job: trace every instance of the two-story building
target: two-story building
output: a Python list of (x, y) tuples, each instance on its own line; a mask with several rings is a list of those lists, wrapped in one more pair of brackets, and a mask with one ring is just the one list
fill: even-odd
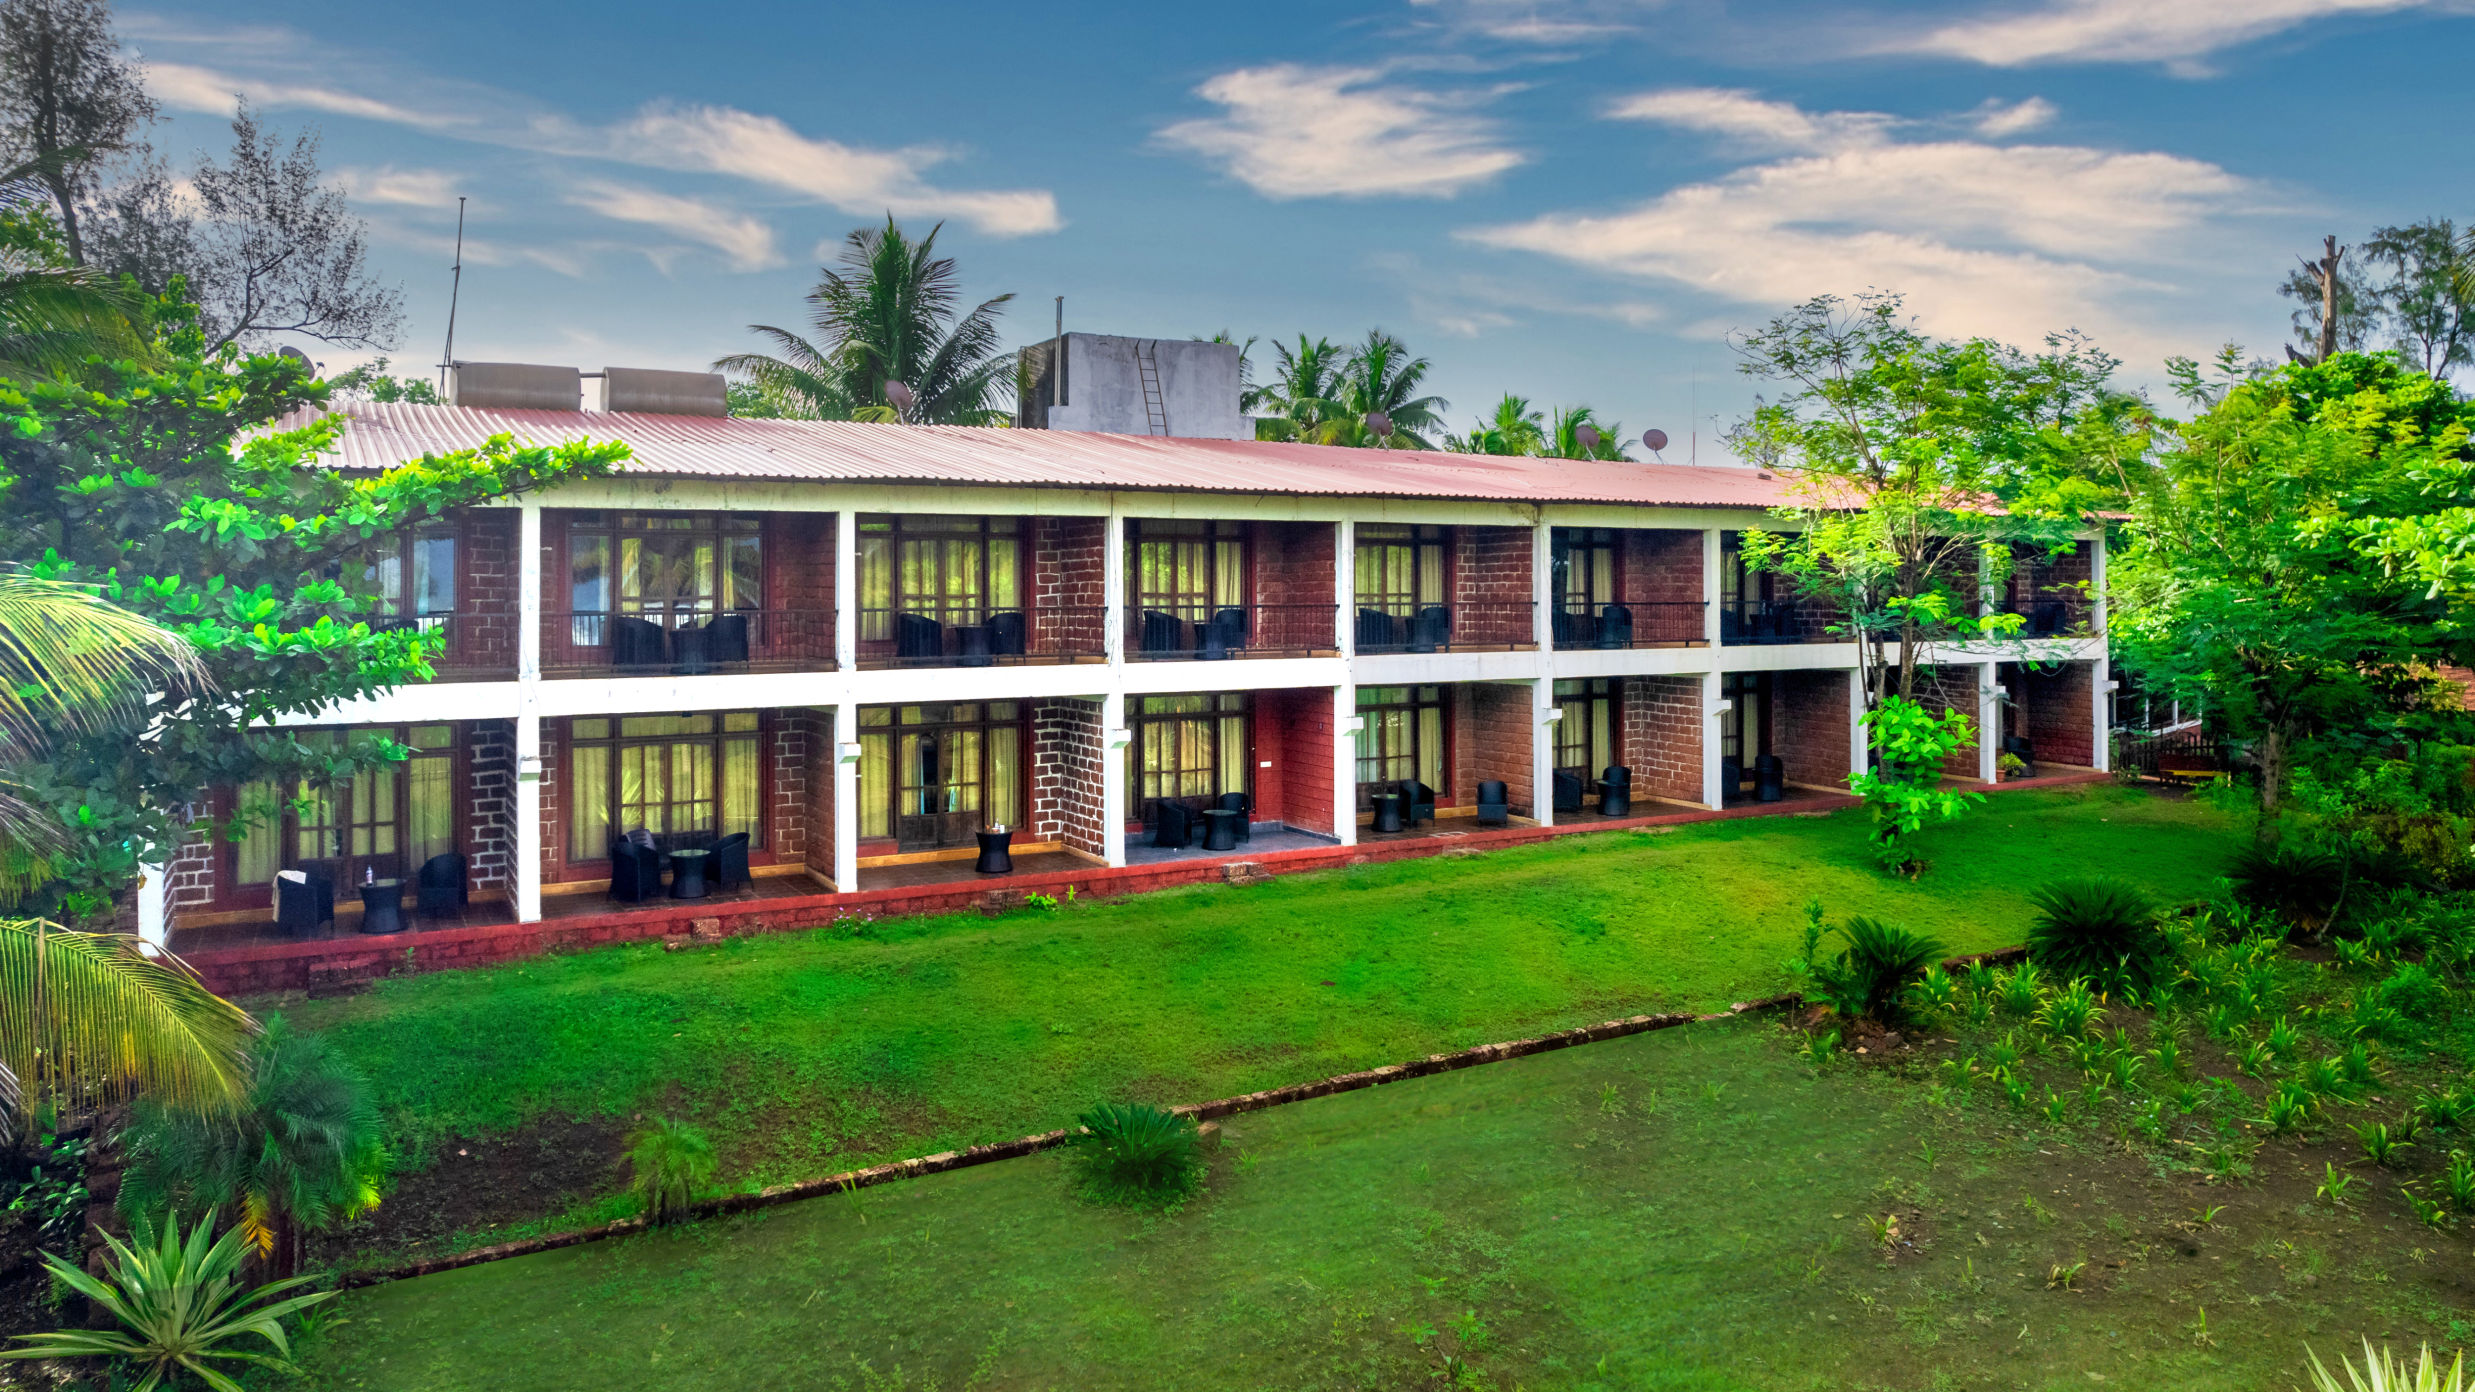
[[(584, 411), (557, 395), (557, 407), (352, 405), (339, 466), (372, 470), (508, 432), (536, 441), (619, 438), (634, 456), (614, 477), (464, 512), (411, 538), (377, 572), (401, 617), (445, 632), (435, 680), (321, 714), (320, 729), (386, 729), (416, 751), (408, 763), (310, 794), (306, 808), (235, 841), (207, 835), (185, 848), (141, 911), (149, 935), (185, 950), (265, 927), (276, 874), (310, 864), (339, 887), (341, 926), (352, 927), (352, 885), (462, 856), (475, 924), (613, 911), (614, 841), (690, 849), (743, 833), (753, 882), (714, 897), (846, 896), (889, 886), (978, 879), (978, 833), (1008, 827), (1017, 873), (1470, 831), (1483, 819), (1549, 827), (1600, 818), (1607, 769), (1628, 769), (1631, 813), (1831, 797), (1866, 760), (1854, 647), (1821, 611), (1743, 563), (1736, 538), (1790, 498), (1786, 480), (1750, 468), (1388, 452), (1183, 436), (766, 420), (634, 409)], [(2025, 567), (1986, 601), (2028, 616), (2025, 642), (1918, 655), (1985, 729), (2028, 742), (2040, 774), (2106, 762), (2103, 541), (2093, 531), (2070, 556)], [(1233, 809), (1248, 841), (1224, 853), (1161, 830), (1162, 806)], [(1954, 776), (1993, 781), (1998, 742), (1987, 738), (1953, 759)]]

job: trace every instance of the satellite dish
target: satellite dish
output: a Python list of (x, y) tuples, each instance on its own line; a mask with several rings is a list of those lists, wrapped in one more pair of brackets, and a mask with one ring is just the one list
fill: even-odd
[(300, 348), (287, 344), (278, 347), (277, 354), (281, 358), (298, 364), (306, 375), (314, 378), (317, 374), (316, 365)]
[(1655, 454), (1665, 448), (1669, 442), (1669, 438), (1663, 430), (1652, 428), (1644, 432), (1643, 444)]
[(1603, 438), (1600, 431), (1592, 425), (1584, 424), (1576, 431), (1576, 440), (1585, 451), (1595, 452)]
[(1371, 434), (1379, 436), (1389, 436), (1392, 432), (1392, 423), (1387, 413), (1378, 410), (1368, 412), (1364, 418), (1366, 430)]
[(916, 397), (912, 390), (904, 383), (898, 380), (888, 380), (884, 387), (885, 399), (899, 412), (907, 415), (915, 403)]

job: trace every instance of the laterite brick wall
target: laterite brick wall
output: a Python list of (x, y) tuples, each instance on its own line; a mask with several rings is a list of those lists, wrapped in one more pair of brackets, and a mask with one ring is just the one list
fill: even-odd
[(2028, 734), (2042, 776), (2048, 763), (2089, 767), (2095, 763), (2092, 699), (2093, 663), (2070, 661), (2049, 672), (2024, 671), (2007, 681), (2014, 705), (2012, 729)]
[(1504, 781), (1511, 812), (1524, 816), (1534, 816), (1535, 800), (1531, 692), (1527, 685), (1507, 683), (1475, 683), (1468, 685), (1467, 758), (1460, 761), (1464, 770), (1454, 781), (1466, 785), (1466, 793), (1455, 792), (1474, 804), (1477, 782), (1484, 780)]
[(1033, 755), (1031, 840), (1056, 840), (1091, 854), (1104, 854), (1105, 830), (1102, 802), (1104, 751), (1099, 703), (1071, 698), (1053, 698), (1032, 702)]
[(1851, 731), (1849, 686), (1854, 674), (1844, 671), (1785, 671), (1773, 676), (1773, 751), (1782, 758), (1788, 782), (1828, 787), (1844, 787), (1848, 772)]
[(1335, 527), (1328, 523), (1260, 522), (1250, 528), (1254, 601), (1265, 607), (1256, 619), (1256, 640), (1268, 646), (1327, 649), (1336, 645)]
[(460, 737), (467, 751), (468, 772), (466, 846), (471, 889), (476, 895), (484, 891), (508, 892), (512, 889), (514, 850), (515, 739), (513, 721), (492, 719), (464, 726)]
[(1453, 529), (1455, 561), (1452, 587), (1456, 641), (1471, 644), (1523, 644), (1536, 641), (1531, 606), (1531, 530), (1526, 528), (1466, 526)]
[[(1965, 715), (1972, 723), (1972, 733), (1980, 737), (1984, 733), (1973, 729), (1978, 710), (1979, 666), (1971, 664), (1921, 668), (1916, 688), (1917, 701), (1928, 713), (1939, 715), (1947, 709)], [(1975, 780), (1979, 773), (1977, 738), (1971, 738), (1957, 747), (1943, 762), (1945, 773), (1953, 777)]]
[(1254, 770), (1256, 820), (1276, 820), (1294, 828), (1326, 834), (1338, 834), (1333, 814), (1334, 727), (1332, 717), (1333, 692), (1325, 687), (1260, 692), (1255, 696), (1253, 738), (1258, 767)]
[(1620, 762), (1632, 769), (1636, 793), (1697, 803), (1702, 799), (1702, 751), (1709, 724), (1703, 713), (1700, 678), (1693, 676), (1637, 676), (1624, 679), (1621, 700), (1622, 728)]
[(1032, 563), (1029, 602), (1033, 607), (1030, 646), (1037, 653), (1097, 654), (1103, 650), (1106, 594), (1106, 518), (1089, 517), (1035, 517), (1030, 520)]
[(453, 636), (458, 648), (442, 661), (497, 670), (512, 670), (518, 656), (518, 581), (516, 553), (521, 514), (512, 508), (475, 508), (458, 515), (458, 618)]
[(770, 744), (770, 789), (764, 849), (777, 864), (805, 862), (812, 839), (824, 839), (830, 846), (830, 831), (819, 832), (810, 819), (811, 796), (809, 783), (817, 746), (830, 743), (831, 725), (825, 722), (821, 731), (819, 716), (804, 710), (788, 710), (775, 713)]

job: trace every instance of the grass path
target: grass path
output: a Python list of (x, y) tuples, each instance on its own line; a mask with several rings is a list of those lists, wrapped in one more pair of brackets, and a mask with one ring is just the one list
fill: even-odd
[(1508, 851), (1369, 866), (1239, 888), (1205, 887), (988, 920), (962, 915), (749, 939), (679, 955), (640, 945), (390, 981), (363, 996), (292, 1007), (369, 1072), (412, 1168), (433, 1164), (441, 1141), (561, 1118), (627, 1120), (656, 1109), (694, 1118), (713, 1133), (732, 1181), (774, 1182), (1057, 1126), (1102, 1098), (1180, 1101), (1230, 1094), (1635, 1011), (1713, 1007), (1777, 989), (1808, 898), (1933, 932), (1958, 952), (2020, 941), (2029, 890), (2055, 875), (2103, 870), (2170, 897), (2194, 893), (2223, 868), (2234, 842), (2224, 819), (2204, 807), (2098, 786), (2002, 795), (1924, 841), (1934, 869), (1919, 883), (1886, 880), (1869, 867), (1858, 816), (1745, 820), (1582, 837)]

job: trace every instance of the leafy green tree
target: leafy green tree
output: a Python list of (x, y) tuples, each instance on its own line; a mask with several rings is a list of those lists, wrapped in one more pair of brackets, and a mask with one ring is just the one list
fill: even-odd
[(2322, 258), (2302, 260), (2279, 285), (2277, 293), (2296, 302), (2291, 318), (2295, 341), (2287, 350), (2291, 359), (2308, 361), (2369, 348), (2381, 325), (2382, 291), (2362, 266), (2360, 257), (2349, 259), (2348, 248), (2339, 246), (2333, 237), (2326, 240)]
[[(838, 267), (825, 267), (807, 301), (812, 305), (808, 335), (769, 325), (749, 326), (777, 352), (734, 354), (715, 360), (714, 368), (754, 384), (779, 413), (803, 418), (991, 426), (1010, 420), (1004, 397), (1013, 388), (1014, 355), (1001, 351), (997, 317), (1011, 293), (987, 300), (959, 316), (956, 261), (935, 255), (941, 224), (914, 241), (890, 217), (882, 228), (859, 228), (847, 236)], [(901, 382), (913, 396), (908, 408), (898, 408), (885, 391), (888, 382)]]
[[(1323, 443), (1385, 448), (1436, 449), (1433, 435), (1443, 432), (1443, 414), (1449, 403), (1439, 396), (1419, 394), (1431, 366), (1429, 360), (1411, 355), (1401, 340), (1377, 328), (1352, 349), (1341, 382), (1341, 416), (1327, 419), (1318, 439)], [(1367, 428), (1365, 418), (1378, 412), (1389, 421), (1389, 431), (1377, 433)]]
[[(427, 677), (438, 636), (389, 622), (370, 576), (372, 559), (399, 546), (405, 531), (450, 510), (605, 471), (627, 454), (623, 446), (576, 441), (538, 448), (501, 435), (481, 447), (412, 460), (372, 476), (346, 476), (321, 462), (346, 426), (342, 418), (318, 413), (329, 393), (294, 361), (204, 354), (198, 333), (167, 307), (166, 366), (90, 362), (78, 382), (0, 381), (0, 554), (27, 559), (37, 577), (78, 584), (181, 635), (192, 646), (205, 678), (179, 698), (85, 731), (65, 731), (49, 748), (0, 768), (26, 800), (55, 810), (65, 839), (49, 908), (70, 917), (101, 912), (134, 885), (140, 866), (165, 860), (188, 829), (200, 790), (263, 781), (333, 783), (408, 751), (375, 737), (332, 746), (268, 725)], [(243, 809), (241, 828), (275, 813), (273, 805)]]
[(1326, 339), (1309, 339), (1301, 333), (1294, 349), (1287, 343), (1275, 342), (1273, 380), (1259, 390), (1258, 407), (1269, 409), (1267, 415), (1258, 419), (1258, 439), (1314, 440), (1327, 420), (1338, 417), (1345, 409), (1340, 401), (1346, 364), (1342, 351)]
[(391, 359), (381, 356), (371, 361), (337, 374), (327, 380), (332, 396), (346, 400), (364, 400), (383, 404), (398, 403), (430, 405), (444, 404), (444, 398), (427, 378), (390, 375)]
[(362, 1075), (315, 1035), (292, 1029), (281, 1015), (272, 1015), (250, 1051), (247, 1090), (236, 1108), (209, 1116), (142, 1097), (123, 1143), (127, 1160), (119, 1204), (132, 1218), (227, 1205), (241, 1214), (237, 1227), (279, 1278), (298, 1270), (307, 1233), (327, 1230), (376, 1205), (389, 1164), (381, 1118)]
[(1507, 392), (1499, 401), (1491, 414), (1476, 421), (1466, 435), (1448, 436), (1444, 447), (1452, 452), (1506, 456), (1524, 456), (1539, 453), (1546, 443), (1545, 416), (1524, 397)]
[(0, 377), (56, 376), (71, 372), (92, 356), (143, 358), (152, 348), (139, 326), (145, 313), (144, 298), (118, 279), (77, 265), (69, 254), (58, 223), (33, 195), (35, 163), (0, 171)]
[(2474, 406), (2459, 400), (2446, 383), (2402, 367), (2389, 355), (2340, 354), (2326, 363), (2247, 368), (2229, 347), (2209, 371), (2186, 359), (2172, 363), (2177, 392), (2199, 412), (2174, 428), (2153, 481), (2136, 493), (2132, 522), (2110, 575), (2115, 652), (2150, 688), (2202, 706), (2255, 756), (2263, 836), (2271, 834), (2300, 749), (2371, 754), (2408, 740), (2461, 733), (2465, 714), (2435, 669), (2475, 658), (2475, 571), (2466, 546), (2475, 536)]
[(2430, 219), (2401, 227), (2381, 226), (2362, 246), (2367, 259), (2387, 267), (2390, 275), (2378, 291), (2397, 349), (2407, 364), (2435, 377), (2445, 376), (2451, 368), (2475, 363), (2475, 285), (2462, 278), (2457, 231), (2449, 219)]
[(88, 262), (82, 216), (104, 162), (144, 144), (139, 133), (157, 117), (157, 105), (146, 92), (141, 67), (123, 48), (113, 28), (108, 0), (0, 0), (0, 160), (25, 161), (51, 201), (71, 265)]
[(1850, 787), (1866, 807), (1871, 825), (1868, 841), (1880, 867), (1892, 873), (1914, 873), (1922, 868), (1910, 849), (1913, 837), (1930, 823), (1957, 819), (1969, 805), (1983, 802), (1983, 795), (1943, 787), (1943, 762), (1971, 736), (1973, 722), (1969, 716), (1946, 708), (1938, 716), (1905, 695), (1892, 694), (1867, 710), (1863, 717), (1870, 746), (1876, 757), (1873, 767), (1850, 776)]

